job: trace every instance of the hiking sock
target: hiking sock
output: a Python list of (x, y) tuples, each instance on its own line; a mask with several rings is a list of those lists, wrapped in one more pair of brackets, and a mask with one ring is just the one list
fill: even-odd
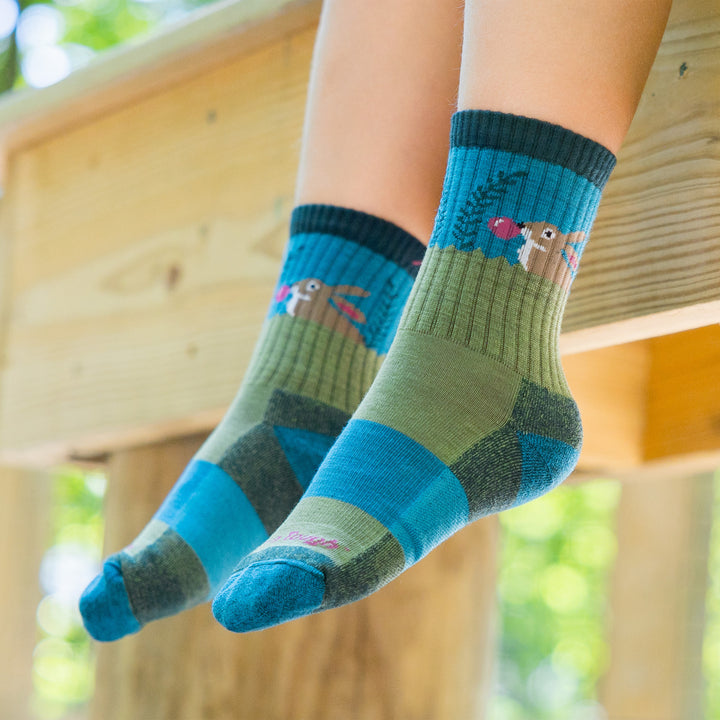
[(431, 243), (384, 365), (354, 415), (323, 462), (300, 503), (271, 537), (243, 560), (214, 600), (213, 613), (226, 628), (243, 633), (357, 600), (377, 590), (472, 520), (531, 500), (559, 484), (575, 467), (581, 444), (581, 423), (560, 363), (558, 341), (565, 302), (615, 158), (606, 148), (569, 130), (538, 120), (493, 112), (470, 110), (454, 114), (447, 174)]
[(303, 205), (293, 211), (288, 244), (277, 289), (243, 384), (223, 420), (196, 454), (145, 529), (127, 548), (109, 557), (79, 602), (86, 630), (97, 640), (113, 640), (138, 630), (149, 621), (164, 617), (211, 599), (239, 561), (247, 553), (267, 539), (297, 503), (329, 449), (372, 382), (391, 341), (425, 249), (418, 240), (394, 224), (359, 211), (324, 205)]

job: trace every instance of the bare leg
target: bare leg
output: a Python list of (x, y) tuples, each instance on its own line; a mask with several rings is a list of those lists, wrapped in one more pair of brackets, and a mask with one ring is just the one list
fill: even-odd
[(618, 151), (634, 114), (663, 33), (671, 5), (670, 0), (468, 0), (465, 7), (465, 31), (459, 97), (459, 109), (486, 109), (533, 117), (563, 126), (603, 144), (614, 153)]
[(450, 119), (455, 107), (460, 59), (462, 24), (462, 3), (450, 0), (326, 0), (319, 29), (312, 72), (295, 204), (322, 203), (354, 208), (388, 219), (428, 243), (440, 197), (447, 155)]

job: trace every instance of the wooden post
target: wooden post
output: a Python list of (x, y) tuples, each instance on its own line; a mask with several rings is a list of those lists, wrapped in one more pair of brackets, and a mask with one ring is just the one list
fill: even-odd
[(712, 477), (708, 475), (692, 479), (674, 478), (625, 484), (619, 511), (618, 530), (619, 553), (614, 576), (611, 606), (611, 665), (602, 685), (600, 698), (608, 713), (609, 720), (685, 720), (702, 717), (702, 639), (712, 505)]
[[(207, 606), (147, 626), (137, 635), (100, 648), (96, 698), (91, 716), (97, 720), (225, 720), (331, 720), (475, 720), (483, 717), (483, 705), (489, 686), (492, 648), (497, 524), (494, 517), (474, 524), (433, 552), (427, 559), (375, 595), (355, 604), (258, 633), (235, 635), (218, 626)], [(115, 551), (128, 542), (149, 518), (197, 447), (198, 440), (186, 439), (120, 452), (112, 457), (107, 512), (107, 551)]]
[(42, 473), (0, 468), (0, 485), (2, 497), (0, 504), (0, 576), (2, 584), (0, 595), (0, 643), (5, 659), (0, 676), (0, 713), (4, 720), (26, 720), (31, 716), (30, 703), (32, 692), (32, 655), (37, 640), (36, 611), (41, 595), (38, 579), (38, 573), (43, 554), (47, 548), (48, 535), (49, 485), (48, 477)]

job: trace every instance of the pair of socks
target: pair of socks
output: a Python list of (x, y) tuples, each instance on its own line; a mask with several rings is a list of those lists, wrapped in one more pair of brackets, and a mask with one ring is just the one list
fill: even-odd
[[(558, 485), (575, 467), (581, 443), (581, 422), (559, 362), (558, 337), (567, 296), (615, 158), (605, 147), (563, 128), (533, 119), (485, 111), (462, 111), (453, 116), (450, 154), (442, 198), (428, 252), (397, 326), (420, 254), (399, 256), (369, 233), (364, 248), (382, 257), (382, 267), (406, 293), (368, 285), (382, 270), (370, 270), (370, 261), (340, 261), (343, 234), (325, 234), (311, 261), (334, 271), (328, 274), (302, 263), (293, 271), (295, 236), (293, 232), (280, 285), (249, 373), (228, 415), (135, 544), (108, 561), (81, 601), (84, 621), (93, 636), (108, 640), (138, 629), (144, 622), (209, 598), (223, 581), (212, 606), (216, 619), (232, 631), (256, 630), (362, 598), (383, 586), (472, 520), (528, 501)], [(179, 593), (191, 555), (206, 584)], [(281, 347), (295, 358), (266, 349), (281, 318), (290, 329)], [(296, 210), (309, 216), (339, 209), (313, 207)], [(299, 485), (292, 494), (280, 480), (292, 475)], [(308, 297), (328, 297), (325, 305), (307, 308)], [(326, 360), (323, 342), (343, 348)], [(396, 227), (364, 215), (393, 234), (403, 233)], [(345, 372), (325, 373), (347, 357)], [(345, 276), (339, 268), (357, 267), (357, 275)], [(373, 382), (372, 377), (388, 347), (387, 356)], [(243, 480), (248, 462), (254, 482)], [(175, 596), (171, 610), (163, 597)], [(166, 546), (179, 554), (170, 561)]]
[(371, 384), (388, 349), (426, 248), (418, 240), (392, 223), (355, 210), (323, 205), (307, 205), (296, 208), (291, 218), (290, 237), (276, 291), (243, 383), (223, 420), (199, 450), (150, 522), (131, 545), (105, 560), (101, 574), (86, 589), (79, 603), (85, 627), (95, 639), (109, 641), (137, 631), (148, 622), (211, 600), (240, 560), (272, 534), (301, 498), (322, 461)]

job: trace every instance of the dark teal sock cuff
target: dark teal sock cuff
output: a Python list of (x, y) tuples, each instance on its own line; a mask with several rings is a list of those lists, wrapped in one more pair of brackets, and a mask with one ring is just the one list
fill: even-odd
[(296, 207), (291, 215), (290, 235), (312, 233), (333, 235), (351, 241), (372, 251), (395, 263), (414, 278), (427, 248), (416, 237), (391, 222), (361, 211), (329, 205), (317, 204), (308, 204)]
[(451, 129), (451, 147), (477, 147), (526, 155), (539, 160), (562, 166), (586, 178), (600, 189), (604, 187), (616, 163), (615, 155), (600, 144), (563, 127), (537, 119), (485, 110), (462, 110), (453, 115)]

